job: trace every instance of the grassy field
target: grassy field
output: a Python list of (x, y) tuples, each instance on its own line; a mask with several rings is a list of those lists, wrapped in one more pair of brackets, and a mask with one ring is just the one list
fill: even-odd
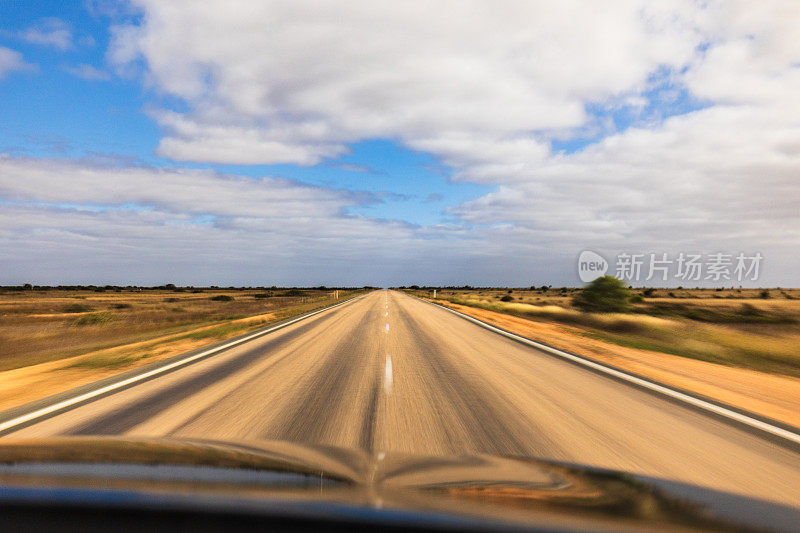
[[(674, 289), (636, 290), (642, 301), (635, 304), (631, 313), (619, 314), (584, 313), (574, 308), (570, 301), (579, 289), (546, 288), (542, 289), (503, 289), (437, 290), (437, 299), (541, 321), (565, 324), (577, 327), (583, 335), (623, 346), (666, 353), (739, 367), (796, 377), (800, 377), (800, 289), (700, 289)], [(411, 290), (415, 295), (431, 297), (431, 291)]]
[[(167, 336), (172, 340), (184, 338), (191, 340), (225, 338), (335, 301), (331, 289), (207, 289), (164, 288), (158, 289), (117, 288), (72, 289), (3, 288), (0, 292), (0, 371), (61, 359), (124, 345), (133, 345), (129, 349), (83, 359), (74, 365), (89, 367), (124, 367), (136, 360), (158, 355), (158, 340)], [(341, 290), (339, 301), (351, 296), (355, 292)]]

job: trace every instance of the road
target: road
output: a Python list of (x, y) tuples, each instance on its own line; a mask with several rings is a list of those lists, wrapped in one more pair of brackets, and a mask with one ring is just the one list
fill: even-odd
[(432, 305), (397, 292), (377, 291), (196, 363), (12, 433), (7, 438), (65, 435), (124, 435), (142, 437), (165, 436), (236, 441), (274, 439), (362, 448), (373, 452), (394, 451), (447, 455), (481, 453), (522, 455), (623, 470), (800, 506), (800, 454), (730, 423), (590, 371), (505, 338)]

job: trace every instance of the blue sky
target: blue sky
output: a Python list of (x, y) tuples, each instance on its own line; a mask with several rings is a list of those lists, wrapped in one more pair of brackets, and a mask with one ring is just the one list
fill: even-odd
[(795, 146), (799, 59), (789, 3), (762, 6), (758, 17), (741, 17), (737, 7), (720, 4), (581, 6), (535, 6), (523, 1), (498, 10), (482, 5), (459, 6), (457, 16), (442, 8), (420, 14), (414, 4), (392, 7), (367, 1), (321, 7), (303, 2), (268, 1), (233, 9), (223, 0), (194, 5), (144, 0), (117, 3), (91, 0), (80, 2), (0, 3), (0, 245), (7, 252), (4, 282), (94, 281), (158, 283), (183, 268), (199, 274), (192, 282), (256, 283), (268, 263), (270, 283), (574, 284), (576, 256), (585, 248), (605, 253), (759, 251), (781, 268), (764, 272), (786, 286), (796, 271), (793, 194), (799, 166)]

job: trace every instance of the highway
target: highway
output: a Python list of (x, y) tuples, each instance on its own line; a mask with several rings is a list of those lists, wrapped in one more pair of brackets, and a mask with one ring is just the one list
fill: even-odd
[(72, 435), (166, 436), (244, 442), (273, 439), (365, 449), (374, 453), (394, 451), (441, 455), (485, 453), (519, 455), (616, 469), (800, 506), (800, 453), (738, 425), (591, 371), (496, 334), (440, 308), (398, 292), (376, 291), (195, 363), (8, 434), (2, 439)]

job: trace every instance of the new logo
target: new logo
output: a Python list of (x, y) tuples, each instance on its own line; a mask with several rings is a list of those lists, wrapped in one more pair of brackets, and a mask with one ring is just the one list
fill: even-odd
[(593, 251), (585, 250), (579, 255), (578, 262), (578, 273), (579, 277), (582, 282), (590, 282), (599, 277), (605, 275), (608, 270), (608, 262), (601, 256)]

